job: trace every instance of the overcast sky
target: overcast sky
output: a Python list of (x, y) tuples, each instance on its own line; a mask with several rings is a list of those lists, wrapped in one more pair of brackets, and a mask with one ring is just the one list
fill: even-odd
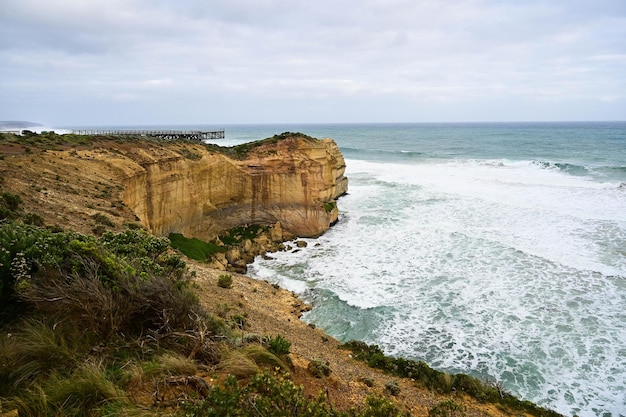
[(626, 120), (626, 0), (130, 0), (0, 0), (0, 120), (32, 120), (52, 126), (110, 124), (382, 122), (597, 120)]

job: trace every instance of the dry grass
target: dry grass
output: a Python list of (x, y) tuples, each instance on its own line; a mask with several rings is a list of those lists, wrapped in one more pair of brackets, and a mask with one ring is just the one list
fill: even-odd
[(257, 374), (260, 370), (260, 369), (253, 359), (243, 352), (238, 350), (231, 350), (228, 354), (219, 364), (218, 369), (221, 373), (232, 375), (239, 379), (244, 379), (249, 378)]

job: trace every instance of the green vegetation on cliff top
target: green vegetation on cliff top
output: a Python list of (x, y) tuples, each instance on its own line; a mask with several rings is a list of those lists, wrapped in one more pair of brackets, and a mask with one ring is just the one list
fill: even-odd
[[(0, 144), (43, 149), (54, 149), (65, 146), (74, 147), (85, 147), (89, 148), (103, 142), (132, 143), (173, 144), (178, 143), (191, 143), (201, 145), (211, 151), (218, 152), (235, 159), (245, 159), (252, 150), (260, 146), (269, 145), (294, 137), (310, 140), (316, 139), (300, 132), (286, 132), (264, 139), (250, 142), (231, 147), (224, 147), (217, 144), (206, 144), (201, 142), (178, 139), (173, 140), (147, 137), (138, 135), (82, 135), (70, 133), (64, 134), (58, 134), (52, 131), (37, 133), (27, 131), (22, 135), (17, 135), (12, 133), (0, 132)], [(189, 157), (194, 160), (194, 155), (182, 155)]]

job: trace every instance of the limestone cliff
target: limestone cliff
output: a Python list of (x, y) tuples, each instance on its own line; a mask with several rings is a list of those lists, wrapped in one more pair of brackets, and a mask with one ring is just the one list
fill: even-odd
[(122, 200), (153, 234), (166, 235), (171, 232), (207, 239), (213, 237), (218, 231), (245, 224), (273, 224), (279, 221), (286, 235), (309, 237), (321, 235), (337, 218), (338, 212), (334, 200), (347, 191), (347, 180), (344, 176), (345, 162), (335, 142), (329, 139), (319, 140), (294, 136), (278, 141), (267, 141), (251, 148), (245, 159), (238, 160), (217, 152), (212, 152), (198, 145), (192, 145), (193, 158), (182, 156), (179, 150), (163, 148), (135, 149), (129, 157), (134, 163), (117, 166), (124, 171), (125, 184)]
[(347, 191), (347, 180), (344, 176), (345, 162), (335, 142), (330, 139), (317, 140), (300, 134), (283, 134), (273, 138), (233, 148), (223, 148), (188, 142), (158, 142), (137, 138), (130, 139), (87, 137), (64, 143), (62, 135), (53, 137), (54, 143), (47, 144), (44, 139), (7, 136), (0, 144), (0, 178), (4, 190), (19, 194), (47, 223), (87, 233), (109, 227), (122, 228), (125, 224), (138, 221), (152, 233), (163, 236), (173, 232), (208, 240), (216, 236), (219, 231), (246, 224), (275, 224), (279, 221), (285, 239), (295, 236), (310, 237), (321, 235), (338, 217), (335, 199)]

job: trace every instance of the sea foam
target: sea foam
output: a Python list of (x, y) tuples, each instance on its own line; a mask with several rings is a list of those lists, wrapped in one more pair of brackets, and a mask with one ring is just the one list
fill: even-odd
[(585, 417), (610, 413), (614, 416), (623, 415), (626, 372), (626, 287), (626, 202), (624, 191), (588, 177), (530, 161), (513, 161), (502, 159), (426, 160), (385, 163), (357, 160), (347, 160), (350, 193), (338, 202), (342, 213), (338, 224), (314, 244), (297, 253), (278, 253), (275, 260), (257, 259), (250, 272), (299, 292), (316, 306), (306, 317), (341, 339), (360, 339), (381, 345), (388, 354), (424, 360), (440, 370), (469, 373), (488, 380), (497, 381), (514, 394), (567, 414)]

